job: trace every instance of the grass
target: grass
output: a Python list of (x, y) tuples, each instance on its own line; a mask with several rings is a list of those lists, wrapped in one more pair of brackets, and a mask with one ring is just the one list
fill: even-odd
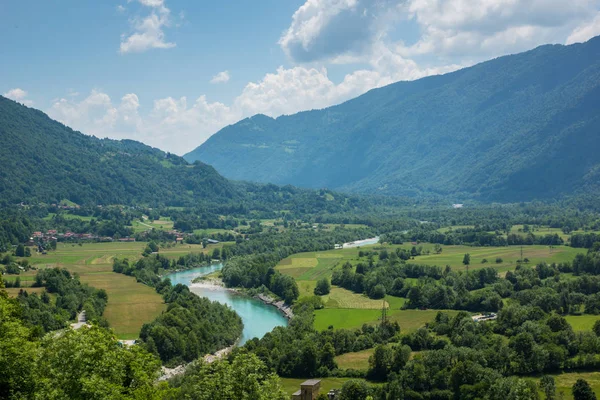
[[(552, 375), (555, 380), (557, 394), (561, 392), (563, 393), (565, 399), (573, 399), (572, 393), (571, 391), (572, 387), (578, 379), (584, 379), (589, 383), (596, 396), (600, 396), (600, 372), (570, 372), (556, 375)], [(539, 382), (539, 378), (535, 379), (536, 383)]]
[[(104, 314), (119, 339), (133, 339), (137, 338), (142, 325), (152, 320), (164, 310), (165, 306), (161, 297), (152, 288), (137, 282), (134, 278), (112, 272), (112, 262), (115, 257), (133, 259), (139, 258), (146, 244), (139, 242), (130, 242), (126, 243), (114, 242), (112, 243), (86, 243), (81, 246), (59, 243), (56, 251), (50, 252), (46, 255), (35, 254), (29, 259), (30, 263), (38, 268), (57, 267), (65, 268), (74, 273), (79, 274), (81, 281), (99, 289), (106, 289), (108, 296), (108, 303)], [(22, 284), (26, 279), (33, 279), (36, 271), (29, 271), (21, 275)]]
[[(373, 309), (338, 309), (326, 308), (315, 311), (315, 328), (318, 330), (326, 330), (331, 324), (336, 329), (356, 329), (361, 328), (363, 324), (375, 325), (381, 322), (381, 309), (377, 310)], [(434, 319), (439, 310), (395, 310), (393, 309), (388, 312), (388, 320), (394, 322), (398, 322), (401, 328), (401, 333), (408, 333), (416, 330)], [(443, 310), (453, 316), (458, 311), (450, 310)]]
[(565, 318), (573, 328), (574, 331), (591, 331), (595, 322), (600, 320), (600, 315), (581, 315), (577, 316), (569, 315), (565, 317)]
[(146, 219), (144, 221), (134, 220), (131, 227), (135, 233), (141, 232), (153, 229), (162, 230), (172, 230), (175, 224), (167, 217), (162, 217), (158, 220), (154, 220)]
[(367, 371), (369, 367), (369, 358), (373, 353), (375, 349), (368, 349), (363, 351), (348, 353), (335, 357), (335, 360), (339, 368), (344, 369), (354, 369), (356, 370)]
[[(67, 213), (61, 213), (61, 215), (64, 219), (71, 220), (75, 220), (75, 219), (83, 221), (90, 221), (95, 217), (89, 216), (81, 216), (73, 214)], [(50, 220), (56, 215), (58, 215), (55, 213), (48, 213), (48, 215), (47, 216), (42, 219), (44, 220)]]
[(373, 309), (338, 309), (327, 308), (315, 311), (315, 318), (314, 325), (317, 330), (326, 330), (331, 325), (337, 329), (358, 329), (364, 324), (374, 324), (379, 323), (382, 311)]
[(337, 287), (333, 287), (328, 295), (322, 297), (327, 308), (350, 309), (370, 309), (381, 310), (384, 305), (387, 309), (390, 305), (382, 300), (373, 300), (362, 294), (358, 294), (343, 288)]
[[(342, 385), (346, 382), (353, 379), (349, 378), (315, 378), (321, 380), (320, 393), (327, 394), (328, 391), (332, 389), (341, 389)], [(287, 378), (280, 378), (285, 391), (290, 395), (300, 389), (300, 385), (307, 379)]]
[[(462, 263), (464, 254), (469, 253), (471, 257), (470, 271), (486, 267), (494, 267), (500, 272), (504, 272), (515, 269), (518, 261), (521, 257), (521, 246), (495, 247), (446, 246), (442, 246), (442, 254), (434, 254), (433, 248), (433, 244), (421, 244), (424, 250), (430, 250), (431, 254), (419, 256), (408, 262), (424, 265), (436, 265), (442, 267), (449, 265), (454, 269), (464, 270), (465, 266)], [(544, 261), (548, 263), (570, 262), (582, 250), (564, 246), (553, 247), (536, 245), (537, 246), (523, 246), (523, 258), (528, 258), (532, 266)], [(503, 263), (495, 263), (496, 258), (501, 258)], [(413, 246), (409, 244), (401, 246), (409, 249)], [(484, 264), (480, 263), (483, 259), (487, 259), (488, 263)]]

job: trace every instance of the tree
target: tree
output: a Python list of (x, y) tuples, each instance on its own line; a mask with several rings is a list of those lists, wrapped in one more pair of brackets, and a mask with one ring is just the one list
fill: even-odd
[(434, 250), (436, 254), (441, 254), (443, 250), (442, 246), (440, 244), (436, 243), (434, 246)]
[(369, 297), (373, 299), (380, 299), (384, 298), (386, 294), (386, 290), (384, 285), (380, 284), (378, 284), (373, 287), (369, 293)]
[(25, 247), (23, 244), (19, 244), (16, 248), (15, 252), (15, 256), (20, 257), (25, 257)]
[(596, 400), (596, 396), (592, 390), (589, 384), (586, 380), (582, 379), (578, 379), (572, 388), (572, 392), (574, 400)]
[(600, 320), (598, 320), (594, 323), (593, 327), (593, 331), (596, 335), (600, 337)]
[(545, 375), (541, 378), (540, 383), (540, 388), (544, 393), (546, 397), (546, 400), (552, 400), (556, 399), (556, 390), (555, 381), (553, 377), (548, 375)]
[(468, 266), (470, 265), (471, 258), (469, 253), (466, 253), (463, 258), (463, 259), (462, 263), (467, 267), (468, 270)]
[(355, 380), (351, 380), (344, 383), (341, 390), (340, 395), (340, 400), (365, 400), (369, 393), (369, 389), (367, 385), (364, 381)]
[(172, 398), (185, 398), (193, 400), (216, 400), (239, 399), (271, 400), (286, 400), (290, 398), (284, 391), (277, 375), (270, 373), (269, 369), (255, 354), (240, 354), (231, 362), (225, 360), (215, 362), (211, 364), (200, 363), (190, 368), (184, 377), (181, 387), (181, 392)]
[(392, 365), (393, 361), (393, 352), (391, 348), (386, 345), (380, 345), (375, 348), (374, 354), (369, 358), (369, 367), (368, 376), (374, 380), (385, 381)]
[(331, 288), (329, 280), (325, 277), (324, 277), (320, 279), (319, 279), (314, 290), (314, 294), (320, 296), (329, 294)]

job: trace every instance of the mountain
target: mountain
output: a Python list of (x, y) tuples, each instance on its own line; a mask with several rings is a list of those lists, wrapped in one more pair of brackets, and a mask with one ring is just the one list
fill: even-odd
[(457, 201), (468, 198), (490, 201), (518, 201), (552, 198), (597, 187), (600, 178), (600, 36), (584, 44), (543, 46), (524, 53), (499, 58), (451, 73), (410, 82), (400, 82), (371, 91), (357, 98), (336, 106), (276, 118), (258, 115), (222, 129), (198, 148), (183, 157), (189, 161), (201, 160), (212, 165), (227, 178), (315, 188), (324, 187), (354, 192), (417, 196), (443, 196)]
[(288, 185), (283, 187), (273, 185), (231, 181), (223, 177), (210, 166), (198, 161), (191, 164), (182, 158), (131, 140), (100, 139), (74, 131), (41, 112), (0, 96), (0, 210), (7, 206), (18, 204), (57, 203), (66, 200), (82, 205), (96, 205), (183, 206), (193, 207), (206, 219), (208, 214), (234, 214), (255, 217), (259, 214), (264, 215), (280, 210), (301, 215), (309, 213), (339, 213), (370, 209), (372, 203), (364, 199), (324, 190), (299, 189)]
[(238, 196), (238, 191), (231, 182), (221, 176), (211, 167), (200, 162), (190, 165), (182, 158), (131, 140), (100, 139), (77, 132), (51, 119), (42, 112), (22, 105), (0, 96), (0, 192), (0, 198), (4, 204), (40, 202), (56, 202), (67, 200), (80, 204), (167, 204), (174, 205), (209, 199), (213, 202)]

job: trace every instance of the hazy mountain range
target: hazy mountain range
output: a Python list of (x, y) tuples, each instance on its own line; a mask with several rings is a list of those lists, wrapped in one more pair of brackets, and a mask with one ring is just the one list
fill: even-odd
[(513, 201), (550, 198), (597, 187), (600, 179), (600, 36), (584, 44), (543, 46), (524, 53), (502, 57), (451, 73), (410, 82), (400, 82), (371, 91), (357, 98), (336, 106), (277, 118), (257, 115), (222, 129), (199, 147), (183, 157), (189, 161), (200, 160), (213, 166), (227, 178), (314, 188), (328, 188), (354, 192), (417, 196), (443, 196), (458, 200), (468, 198), (484, 200)]

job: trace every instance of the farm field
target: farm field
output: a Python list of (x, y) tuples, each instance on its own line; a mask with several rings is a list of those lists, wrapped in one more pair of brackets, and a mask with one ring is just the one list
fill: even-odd
[[(315, 311), (315, 328), (318, 330), (326, 330), (331, 325), (336, 329), (360, 329), (364, 323), (372, 325), (380, 323), (381, 319), (381, 309), (377, 310), (373, 309), (337, 309), (326, 308)], [(408, 333), (416, 330), (434, 319), (439, 310), (408, 310), (390, 309), (387, 314), (388, 320), (394, 322), (398, 322), (401, 328), (401, 333)], [(455, 315), (458, 311), (450, 310), (446, 310), (451, 315)]]
[[(133, 339), (137, 338), (142, 325), (152, 320), (164, 310), (165, 306), (161, 296), (151, 288), (135, 281), (135, 278), (112, 272), (112, 262), (115, 257), (135, 259), (140, 256), (146, 244), (141, 242), (129, 242), (127, 243), (86, 243), (81, 246), (62, 243), (58, 244), (57, 250), (44, 255), (34, 253), (29, 259), (30, 263), (38, 268), (48, 268), (59, 267), (68, 269), (70, 272), (79, 274), (81, 281), (97, 288), (106, 290), (109, 298), (104, 314), (115, 333), (120, 339)], [(36, 271), (29, 271), (20, 275), (22, 284), (29, 285), (34, 279)], [(14, 295), (18, 294), (18, 289), (10, 289), (9, 294)], [(41, 291), (37, 287), (27, 291)]]
[[(486, 267), (493, 267), (497, 269), (499, 273), (515, 269), (518, 261), (521, 257), (521, 246), (495, 247), (447, 246), (442, 246), (442, 254), (434, 254), (433, 244), (420, 244), (424, 250), (429, 250), (431, 254), (427, 255), (416, 256), (414, 260), (410, 260), (411, 263), (425, 265), (437, 265), (443, 267), (449, 264), (453, 269), (464, 270), (465, 266), (462, 263), (464, 254), (469, 253), (471, 257), (471, 261), (470, 270), (473, 270)], [(582, 250), (565, 246), (560, 246), (552, 248), (548, 246), (536, 245), (534, 246), (523, 246), (523, 258), (529, 258), (529, 265), (534, 266), (538, 263), (543, 262), (551, 263), (570, 262), (577, 254), (582, 252)], [(407, 249), (412, 248), (412, 244), (406, 244), (399, 246)], [(502, 263), (496, 263), (496, 258), (502, 258)], [(482, 263), (482, 259), (487, 259), (488, 263)], [(398, 246), (389, 246), (386, 248), (394, 248)]]

